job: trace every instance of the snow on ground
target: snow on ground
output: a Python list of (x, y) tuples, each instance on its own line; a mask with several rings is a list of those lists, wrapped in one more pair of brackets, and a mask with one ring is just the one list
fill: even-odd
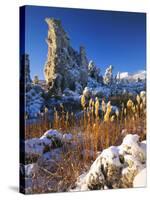
[[(139, 137), (138, 135), (134, 135), (128, 134), (124, 139), (121, 145), (119, 146), (112, 146), (107, 149), (103, 150), (102, 152), (97, 158), (92, 165), (87, 173), (85, 173), (78, 178), (76, 184), (75, 188), (70, 191), (94, 190), (95, 189), (118, 188), (124, 188), (133, 187), (133, 180), (135, 188), (139, 183), (137, 184), (136, 180), (138, 179), (139, 181), (139, 178), (134, 179), (136, 175), (140, 173), (146, 166), (146, 143), (144, 142), (139, 142)], [(146, 180), (142, 180), (141, 184), (144, 184), (142, 183)], [(141, 175), (137, 176), (138, 177)]]
[[(126, 74), (122, 74), (124, 78), (120, 79), (120, 82), (115, 82), (108, 86), (103, 84), (97, 83), (94, 79), (90, 78), (89, 78), (87, 88), (85, 88), (86, 91), (88, 89), (91, 93), (91, 95), (99, 97), (105, 97), (107, 98), (111, 96), (114, 96), (128, 94), (133, 95), (133, 96), (138, 94), (142, 91), (145, 90), (146, 84), (145, 85), (145, 80), (143, 80), (140, 82), (136, 82), (135, 79), (132, 81), (127, 81), (129, 80), (125, 78), (126, 76), (129, 77), (127, 72)], [(84, 90), (83, 93), (84, 95)]]
[(39, 138), (35, 138), (29, 139), (25, 141), (25, 150), (26, 158), (33, 160), (32, 159), (32, 158), (37, 157), (37, 158), (43, 155), (44, 151), (46, 151), (46, 147), (49, 150), (60, 146), (64, 143), (70, 142), (72, 139), (72, 134), (68, 133), (64, 134), (62, 134), (56, 130), (51, 129), (47, 131)]
[(144, 168), (144, 169), (140, 171), (141, 172), (137, 174), (134, 179), (133, 183), (133, 187), (146, 187), (147, 173), (146, 168)]
[[(139, 135), (127, 134), (124, 138), (120, 146), (112, 146), (104, 150), (98, 154), (97, 158), (90, 167), (89, 171), (85, 172), (78, 177), (74, 188), (72, 189), (69, 188), (68, 190), (73, 191), (80, 191), (100, 189), (118, 188), (122, 188), (137, 187), (144, 186), (146, 181), (146, 171), (142, 170), (146, 168), (146, 141), (139, 142)], [(26, 165), (21, 164), (21, 173), (26, 177), (27, 183), (26, 191), (31, 192), (32, 184), (32, 178), (36, 172), (37, 174), (39, 169), (43, 169), (47, 170), (52, 173), (55, 173), (59, 162), (61, 162), (62, 157), (63, 153), (63, 145), (66, 144), (72, 145), (68, 147), (73, 149), (73, 135), (69, 133), (62, 134), (56, 130), (50, 129), (43, 134), (40, 138), (36, 138), (30, 139), (25, 141), (25, 153), (27, 157), (30, 161), (26, 163)], [(84, 151), (83, 154), (91, 154), (92, 157), (92, 152), (88, 151)], [(35, 155), (37, 156), (35, 160)]]
[(48, 173), (55, 173), (59, 165), (59, 164), (62, 160), (64, 152), (66, 145), (69, 145), (69, 148), (71, 148), (70, 144), (73, 138), (72, 134), (70, 133), (65, 133), (63, 134), (56, 130), (51, 129), (47, 131), (39, 138), (35, 138), (29, 139), (25, 141), (25, 160), (26, 162), (24, 164), (20, 163), (20, 171), (22, 175), (22, 179), (24, 176), (25, 180), (25, 188), (24, 188), (26, 193), (32, 193), (33, 186), (35, 183), (38, 188), (38, 183), (34, 182), (34, 177), (39, 183), (40, 184), (42, 184), (41, 182), (43, 182), (43, 185), (46, 184), (42, 181), (46, 181), (45, 180), (41, 175), (41, 171), (45, 170), (47, 174)]

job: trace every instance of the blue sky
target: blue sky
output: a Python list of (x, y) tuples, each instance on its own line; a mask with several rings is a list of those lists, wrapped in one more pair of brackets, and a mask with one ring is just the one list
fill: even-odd
[(59, 8), (31, 6), (26, 6), (26, 19), (25, 46), (25, 51), (29, 54), (30, 60), (31, 76), (38, 75), (40, 79), (44, 79), (43, 71), (44, 67), (47, 57), (47, 45), (45, 41), (47, 34), (48, 29), (47, 25), (44, 21), (46, 17), (53, 17), (61, 20), (63, 26), (65, 30), (68, 34), (70, 38), (72, 47), (79, 51), (79, 46), (81, 45), (85, 46), (87, 52), (87, 56), (89, 60), (93, 60), (98, 67), (100, 67), (102, 74), (108, 65), (112, 64), (114, 67), (114, 73), (127, 71), (131, 73), (141, 70), (145, 69), (146, 63), (146, 15), (143, 13), (120, 12), (106, 11), (95, 10), (73, 9)]

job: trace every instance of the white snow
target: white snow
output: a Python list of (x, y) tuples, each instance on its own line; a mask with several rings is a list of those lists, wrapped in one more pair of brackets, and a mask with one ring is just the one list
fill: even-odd
[(142, 70), (137, 72), (130, 74), (132, 73), (124, 72), (120, 73), (120, 79), (125, 79), (131, 82), (136, 81), (138, 79), (144, 80), (146, 77), (146, 71), (144, 70)]
[(43, 144), (42, 140), (41, 140), (37, 138), (32, 138), (34, 139), (30, 139), (25, 141), (25, 153), (29, 155), (33, 155), (36, 154), (40, 156), (41, 155), (42, 155), (44, 147)]
[(62, 142), (69, 142), (71, 141), (73, 136), (71, 135), (73, 134), (68, 133), (64, 134), (64, 135), (59, 132), (56, 130), (51, 129), (47, 131), (39, 138), (35, 138), (26, 140), (25, 143), (25, 153), (29, 155), (37, 155), (41, 156), (43, 153), (45, 146), (49, 146), (49, 148), (51, 148), (54, 141), (56, 140), (60, 140)]
[(140, 94), (140, 96), (142, 99), (146, 97), (146, 92), (145, 91), (141, 91)]
[(124, 72), (120, 73), (120, 79), (128, 78), (129, 74), (128, 72)]
[(145, 152), (146, 146), (144, 149), (144, 144), (139, 142), (139, 136), (137, 135), (128, 134), (123, 140), (122, 144), (119, 147), (119, 153), (125, 155), (125, 154), (129, 154), (135, 157), (135, 159), (136, 159), (142, 162), (146, 159), (146, 150)]
[(31, 178), (36, 170), (37, 170), (38, 167), (36, 163), (34, 163), (30, 164), (24, 165), (25, 172), (25, 176), (29, 178)]
[(141, 172), (137, 174), (134, 179), (133, 183), (133, 187), (146, 187), (147, 179), (147, 171), (145, 167), (144, 169), (140, 171)]
[(137, 135), (128, 134), (123, 140), (122, 145), (131, 147), (132, 145), (136, 144), (139, 140), (139, 136)]
[(103, 150), (103, 152), (101, 154), (102, 159), (102, 163), (104, 166), (108, 164), (107, 163), (118, 166), (122, 166), (121, 165), (119, 158), (119, 149), (117, 147), (113, 146), (112, 146), (107, 149)]
[(51, 129), (47, 131), (46, 131), (43, 136), (40, 137), (41, 141), (42, 140), (46, 138), (50, 139), (53, 138), (57, 138), (61, 140), (62, 138), (62, 134), (56, 130)]

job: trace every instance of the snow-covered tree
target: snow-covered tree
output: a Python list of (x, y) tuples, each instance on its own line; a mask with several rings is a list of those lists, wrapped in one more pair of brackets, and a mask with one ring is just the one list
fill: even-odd
[(113, 82), (113, 75), (112, 70), (113, 72), (113, 66), (111, 65), (106, 69), (105, 74), (103, 78), (104, 84), (109, 85), (111, 85)]
[(102, 83), (103, 82), (102, 78), (100, 74), (100, 68), (96, 66), (94, 62), (91, 60), (90, 61), (88, 65), (88, 75), (92, 78), (94, 78), (97, 82)]

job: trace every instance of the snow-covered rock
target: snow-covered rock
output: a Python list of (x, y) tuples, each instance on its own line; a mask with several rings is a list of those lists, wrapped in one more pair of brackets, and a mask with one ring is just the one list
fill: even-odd
[(44, 135), (40, 137), (40, 140), (43, 140), (43, 143), (45, 139), (50, 139), (48, 140), (55, 138), (60, 139), (61, 141), (62, 137), (62, 134), (56, 130), (51, 129), (47, 131), (43, 134)]
[(56, 130), (51, 129), (47, 131), (39, 138), (35, 138), (29, 139), (25, 141), (25, 151), (26, 159), (30, 161), (29, 162), (33, 160), (36, 160), (43, 155), (43, 154), (52, 149), (60, 147), (65, 143), (70, 142), (72, 139), (72, 134), (68, 133), (64, 134), (64, 135), (59, 132)]
[(95, 96), (103, 98), (101, 97), (107, 97), (108, 98), (111, 94), (111, 89), (109, 87), (103, 86), (99, 86), (97, 87), (92, 89), (92, 95)]
[(25, 177), (29, 178), (33, 178), (32, 177), (38, 168), (38, 165), (35, 163), (30, 164), (24, 165), (25, 175)]
[(83, 91), (83, 95), (88, 98), (90, 98), (92, 94), (91, 88), (87, 87), (85, 87)]
[(43, 141), (38, 138), (35, 138), (27, 140), (25, 142), (25, 150), (26, 160), (30, 160), (31, 159), (32, 161), (36, 159), (40, 156), (42, 155), (44, 147)]
[[(79, 96), (79, 93), (73, 91), (68, 88), (66, 88), (63, 92), (63, 96)], [(79, 91), (80, 89), (78, 84), (78, 86), (78, 92), (81, 92)]]
[(141, 162), (144, 162), (146, 159), (146, 152), (142, 141), (142, 143), (139, 142), (139, 136), (137, 135), (128, 134), (123, 140), (123, 141), (119, 148), (120, 150), (120, 154), (125, 155), (127, 154), (131, 155), (137, 160)]
[(135, 177), (139, 172), (145, 168), (146, 162), (146, 147), (144, 146), (145, 142), (140, 142), (139, 140), (139, 136), (137, 135), (132, 135), (130, 134), (126, 136), (120, 146), (112, 146), (107, 149), (103, 150), (101, 154), (99, 155), (90, 168), (89, 171), (80, 176), (77, 180), (75, 188), (73, 191), (92, 190), (97, 189), (116, 188), (120, 188), (133, 187), (133, 181)]

